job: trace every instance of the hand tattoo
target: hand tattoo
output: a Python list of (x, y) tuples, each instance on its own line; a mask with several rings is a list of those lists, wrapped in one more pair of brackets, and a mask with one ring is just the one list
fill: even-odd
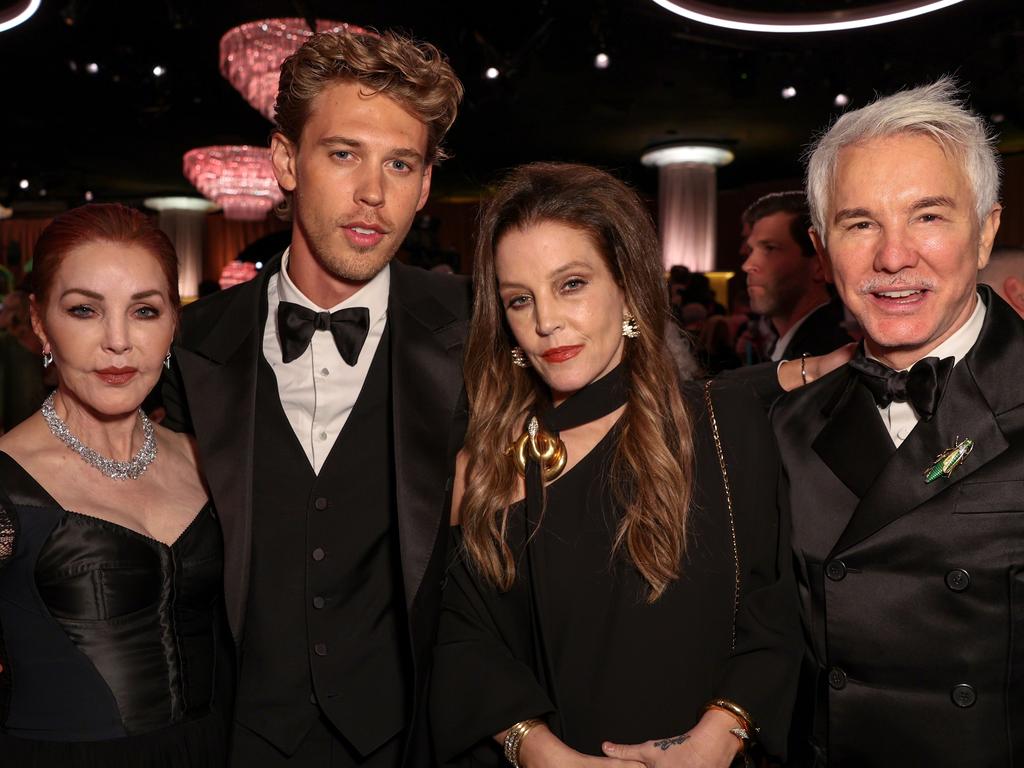
[(670, 747), (682, 744), (689, 738), (689, 734), (685, 734), (674, 737), (653, 742), (654, 747), (664, 751), (668, 750)]

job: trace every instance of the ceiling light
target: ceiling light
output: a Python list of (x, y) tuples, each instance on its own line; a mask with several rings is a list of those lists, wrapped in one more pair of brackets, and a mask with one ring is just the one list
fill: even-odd
[(40, 197), (46, 197), (48, 193), (47, 189), (43, 188), (41, 188), (38, 193)]
[(183, 160), (183, 173), (202, 195), (222, 207), (226, 218), (236, 220), (262, 220), (275, 205), (283, 201), (284, 197), (275, 177), (271, 161), (269, 148), (244, 146), (216, 146), (193, 149), (185, 154)]
[[(282, 63), (314, 34), (306, 20), (299, 18), (273, 18), (246, 23), (228, 30), (221, 38), (219, 46), (220, 73), (249, 103), (269, 120), (274, 120), (274, 106), (277, 94)], [(355, 34), (374, 34), (363, 28), (337, 21), (316, 20), (316, 32), (347, 32)]]
[(152, 74), (156, 77), (162, 77), (166, 72), (166, 68), (160, 65), (155, 65), (152, 70)]
[(1006, 118), (1003, 113), (993, 113), (990, 118), (992, 122), (996, 124), (1000, 124), (1004, 122)]
[(803, 33), (836, 31), (892, 23), (942, 9), (960, 3), (964, 0), (904, 0), (897, 2), (875, 4), (856, 9), (813, 12), (758, 12), (744, 11), (713, 3), (696, 0), (652, 0), (667, 10), (690, 20), (715, 26), (744, 31), (772, 33)]
[(18, 185), (20, 189), (25, 190), (29, 188), (30, 184), (28, 179), (23, 179), (20, 180)]
[(97, 74), (99, 71), (99, 66), (96, 62), (91, 62), (85, 65), (86, 71), (90, 74)]
[(204, 198), (185, 196), (165, 196), (161, 197), (152, 197), (144, 199), (143, 204), (148, 208), (158, 211), (184, 211), (209, 212), (218, 209), (215, 204)]
[(604, 52), (600, 52), (595, 56), (594, 63), (595, 68), (600, 69), (607, 69), (610, 64), (610, 59), (608, 55)]
[(782, 89), (781, 93), (781, 97), (788, 100), (794, 98), (797, 94), (795, 87), (791, 86), (787, 86)]
[(839, 108), (846, 107), (850, 102), (850, 97), (843, 93), (838, 93), (834, 99), (834, 106)]
[(499, 70), (494, 67), (488, 67), (485, 72), (485, 77), (492, 80), (498, 78), (500, 74)]
[(15, 2), (9, 7), (0, 12), (0, 32), (16, 27), (26, 21), (37, 11), (41, 4), (41, 0), (19, 0), (19, 2)]
[(94, 199), (94, 195), (92, 191), (87, 190), (84, 194), (84, 198), (86, 202), (92, 202)]
[(711, 145), (671, 144), (653, 148), (644, 152), (640, 161), (646, 166), (654, 166), (658, 167), (686, 163), (695, 163), (722, 166), (729, 164), (734, 160), (734, 153), (725, 148)]

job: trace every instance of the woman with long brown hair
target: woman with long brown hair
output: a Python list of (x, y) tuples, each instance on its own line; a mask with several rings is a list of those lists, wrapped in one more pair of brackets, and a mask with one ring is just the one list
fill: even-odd
[(534, 163), (515, 170), (501, 183), (482, 214), (474, 270), (475, 304), (464, 367), (471, 416), (453, 487), (453, 522), (461, 524), (460, 548), (446, 580), (431, 704), (438, 755), (445, 765), (500, 765), (503, 757), (516, 766), (725, 766), (752, 748), (779, 756), (784, 748), (799, 650), (793, 586), (788, 573), (788, 542), (776, 507), (777, 455), (763, 410), (739, 385), (681, 386), (663, 340), (668, 315), (657, 238), (645, 206), (626, 185), (594, 167)]

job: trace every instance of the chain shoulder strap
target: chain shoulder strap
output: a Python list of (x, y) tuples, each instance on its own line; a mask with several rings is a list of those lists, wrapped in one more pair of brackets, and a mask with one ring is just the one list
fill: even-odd
[(712, 380), (708, 380), (704, 387), (704, 400), (710, 420), (712, 434), (722, 478), (725, 498), (729, 521), (735, 576), (734, 603), (732, 633), (732, 649), (735, 650), (736, 634), (736, 623), (740, 600), (741, 582), (740, 576), (741, 572), (737, 540), (735, 520), (729, 478), (716, 417), (711, 395)]

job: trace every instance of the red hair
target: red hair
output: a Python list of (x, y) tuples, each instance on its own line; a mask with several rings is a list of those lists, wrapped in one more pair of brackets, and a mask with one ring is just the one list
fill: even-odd
[(64, 258), (75, 248), (97, 241), (139, 246), (151, 254), (157, 261), (166, 280), (171, 305), (176, 308), (180, 305), (177, 255), (169, 238), (143, 213), (120, 204), (89, 204), (71, 210), (57, 216), (42, 232), (35, 245), (31, 283), (36, 302), (41, 306), (45, 304)]

